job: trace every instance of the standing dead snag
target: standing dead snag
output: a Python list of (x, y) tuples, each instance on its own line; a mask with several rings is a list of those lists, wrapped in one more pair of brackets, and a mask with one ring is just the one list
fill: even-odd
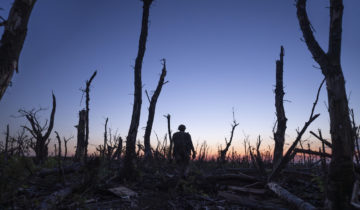
[(276, 163), (282, 158), (283, 154), (283, 150), (285, 139), (285, 135), (287, 118), (286, 118), (284, 109), (283, 100), (284, 95), (283, 80), (283, 63), (284, 49), (282, 45), (281, 47), (280, 58), (281, 59), (276, 61), (276, 79), (275, 98), (275, 102), (277, 121), (277, 129), (275, 133), (274, 131), (274, 138), (275, 144), (273, 162), (275, 167)]
[(297, 153), (293, 151), (296, 147), (298, 142), (301, 140), (302, 136), (305, 132), (308, 127), (316, 118), (320, 116), (320, 114), (316, 114), (314, 115), (315, 108), (317, 104), (319, 97), (320, 91), (325, 80), (325, 78), (320, 85), (318, 90), (317, 93), (315, 102), (313, 104), (312, 108), (311, 113), (308, 120), (304, 125), (300, 132), (298, 130), (297, 133), (298, 133), (297, 137), (284, 156), (281, 160), (277, 162), (271, 173), (268, 177), (268, 182), (272, 182), (274, 178), (278, 176), (283, 168), (285, 168), (288, 163), (293, 159), (296, 154)]
[(146, 43), (148, 32), (148, 23), (149, 13), (150, 7), (153, 1), (154, 0), (143, 0), (143, 6), (142, 23), (140, 36), (139, 41), (138, 52), (135, 63), (134, 74), (134, 100), (133, 107), (132, 116), (127, 138), (126, 145), (126, 151), (123, 170), (125, 178), (134, 178), (133, 174), (134, 168), (133, 160), (135, 157), (135, 146), (140, 117), (142, 100), (142, 87), (141, 74), (142, 64), (146, 48)]
[(75, 126), (77, 129), (77, 143), (75, 156), (75, 160), (78, 161), (84, 161), (86, 143), (85, 142), (85, 136), (86, 118), (86, 110), (81, 110), (79, 113), (79, 121), (77, 126)]
[(240, 124), (238, 123), (237, 123), (235, 119), (234, 110), (233, 111), (233, 124), (230, 126), (232, 126), (231, 135), (229, 141), (227, 141), (226, 137), (225, 140), (226, 145), (225, 149), (220, 151), (220, 160), (223, 164), (225, 162), (226, 158), (226, 154), (228, 150), (230, 147), (232, 141), (235, 128)]
[(162, 58), (162, 64), (163, 66), (159, 81), (156, 89), (150, 100), (147, 91), (146, 92), (150, 105), (148, 109), (148, 111), (149, 111), (147, 124), (144, 137), (145, 154), (145, 158), (150, 158), (152, 157), (150, 141), (150, 137), (153, 123), (154, 119), (156, 104), (161, 91), (163, 85), (167, 83), (167, 80), (165, 83), (166, 69), (166, 60)]
[[(105, 122), (104, 137), (104, 143), (102, 152), (101, 153), (103, 154), (101, 154), (104, 159), (105, 159), (105, 156), (107, 148), (107, 130), (108, 118), (106, 118)], [(111, 141), (111, 137), (110, 135), (110, 139)]]
[(163, 116), (167, 118), (167, 121), (168, 133), (170, 144), (168, 154), (168, 158), (170, 162), (172, 159), (172, 152), (173, 144), (171, 131), (170, 118), (171, 118), (170, 114), (165, 115)]
[(92, 81), (96, 75), (97, 73), (97, 71), (96, 70), (88, 81), (86, 81), (86, 87), (85, 91), (86, 95), (86, 121), (85, 138), (85, 159), (86, 161), (88, 151), (88, 147), (89, 133), (89, 104), (90, 98), (89, 94), (90, 90), (90, 86)]
[(330, 119), (330, 130), (332, 142), (332, 157), (330, 165), (326, 206), (331, 209), (349, 209), (352, 190), (354, 182), (354, 167), (353, 163), (354, 143), (354, 138), (349, 114), (349, 110), (344, 78), (341, 65), (341, 51), (342, 29), (342, 19), (344, 6), (342, 0), (330, 0), (330, 24), (328, 50), (326, 54), (316, 40), (313, 33), (306, 9), (306, 0), (297, 0), (297, 15), (300, 27), (306, 44), (314, 59), (319, 65), (326, 80), (328, 99), (328, 107)]
[[(31, 126), (31, 128), (27, 127), (28, 126), (23, 126), (36, 140), (36, 142), (31, 144), (32, 145), (36, 155), (36, 162), (41, 163), (47, 158), (48, 154), (48, 145), (50, 141), (49, 137), (53, 128), (56, 106), (56, 99), (54, 94), (52, 94), (53, 105), (52, 108), (49, 125), (47, 126), (48, 121), (46, 121), (45, 125), (41, 126), (36, 115), (38, 112), (42, 110), (43, 109), (27, 111), (23, 110), (19, 110), (19, 113), (26, 118), (29, 122)], [(42, 132), (46, 131), (44, 134)]]
[(36, 0), (15, 0), (9, 13), (8, 19), (0, 22), (0, 26), (4, 26), (4, 32), (0, 41), (1, 45), (0, 46), (0, 101), (11, 81), (14, 71), (18, 72), (18, 62), (23, 45), (26, 37), (29, 18)]

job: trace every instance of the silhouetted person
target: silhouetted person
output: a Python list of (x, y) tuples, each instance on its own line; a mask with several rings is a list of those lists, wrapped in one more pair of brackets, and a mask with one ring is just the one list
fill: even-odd
[(191, 152), (192, 150), (192, 156), (193, 160), (196, 156), (196, 153), (194, 149), (190, 134), (186, 132), (185, 133), (186, 126), (181, 124), (178, 128), (178, 132), (174, 133), (173, 137), (172, 137), (174, 145), (173, 155), (177, 164), (178, 164), (181, 170), (182, 176), (186, 176), (187, 171), (187, 167), (189, 163), (190, 159)]

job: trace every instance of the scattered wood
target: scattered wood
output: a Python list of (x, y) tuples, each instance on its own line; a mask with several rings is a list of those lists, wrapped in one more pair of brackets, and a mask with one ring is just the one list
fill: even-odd
[(267, 185), (271, 191), (272, 191), (282, 199), (284, 200), (293, 206), (300, 210), (315, 210), (316, 208), (312, 205), (289, 192), (285, 189), (281, 187), (281, 186), (274, 182), (271, 182), (267, 184)]
[[(49, 168), (45, 168), (43, 169), (37, 173), (37, 176), (43, 177), (51, 175), (60, 173), (59, 168), (47, 169)], [(81, 166), (84, 164), (76, 163), (69, 166), (63, 168), (63, 173), (65, 174), (75, 172), (81, 169)]]
[(266, 190), (264, 189), (247, 188), (245, 187), (231, 186), (228, 186), (228, 189), (238, 192), (247, 193), (262, 195), (266, 193)]
[(40, 206), (40, 209), (54, 209), (56, 204), (59, 204), (62, 200), (73, 192), (74, 186), (70, 186), (55, 192), (46, 197), (43, 201)]
[(258, 181), (257, 177), (256, 179), (255, 177), (240, 173), (236, 173), (238, 174), (227, 174), (211, 175), (206, 177), (207, 180), (211, 181), (215, 181), (226, 180), (235, 179), (245, 181)]
[(299, 153), (303, 153), (307, 154), (316, 155), (321, 157), (322, 156), (329, 158), (333, 157), (329, 154), (324, 152), (325, 153), (313, 151), (309, 149), (300, 149), (296, 148), (295, 150), (294, 148), (294, 152)]
[(332, 148), (332, 144), (328, 141), (327, 140), (322, 138), (321, 131), (319, 128), (319, 135), (316, 134), (312, 131), (310, 131), (310, 135), (311, 134), (323, 143), (330, 148)]
[(108, 189), (109, 191), (113, 193), (117, 196), (122, 198), (123, 197), (132, 197), (137, 196), (137, 193), (130, 189), (126, 187), (122, 186), (118, 186), (118, 187)]
[(282, 209), (278, 206), (276, 206), (272, 204), (259, 201), (248, 197), (236, 195), (235, 194), (223, 191), (218, 192), (218, 196), (223, 198), (232, 203), (238, 204), (244, 207), (246, 207), (256, 209)]

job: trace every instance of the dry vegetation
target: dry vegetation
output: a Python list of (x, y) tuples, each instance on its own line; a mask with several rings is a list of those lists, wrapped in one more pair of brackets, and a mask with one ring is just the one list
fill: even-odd
[[(260, 147), (262, 140), (260, 136), (256, 139), (256, 145), (251, 145), (248, 137), (243, 138), (245, 154), (240, 154), (231, 147), (234, 131), (239, 124), (233, 119), (229, 140), (225, 139), (225, 149), (219, 148), (218, 156), (209, 156), (209, 147), (206, 142), (196, 146), (197, 157), (190, 162), (188, 176), (181, 176), (172, 156), (172, 140), (170, 120), (170, 114), (166, 115), (168, 132), (162, 140), (156, 135), (158, 143), (154, 149), (150, 144), (150, 138), (157, 100), (165, 82), (166, 70), (166, 62), (164, 58), (162, 71), (157, 87), (152, 96), (146, 93), (150, 105), (143, 146), (137, 138), (142, 100), (142, 83), (141, 79), (142, 63), (145, 54), (148, 29), (148, 20), (152, 0), (143, 0), (143, 11), (138, 53), (135, 63), (134, 74), (134, 99), (132, 117), (125, 145), (121, 136), (112, 133), (108, 126), (108, 117), (105, 122), (103, 145), (98, 145), (94, 154), (88, 154), (89, 134), (90, 86), (96, 75), (96, 70), (86, 83), (84, 91), (86, 95), (86, 107), (80, 111), (75, 156), (69, 156), (67, 144), (72, 138), (65, 138), (55, 131), (54, 155), (49, 156), (50, 135), (55, 122), (56, 98), (52, 94), (53, 106), (49, 120), (44, 123), (39, 122), (39, 114), (41, 110), (19, 110), (20, 115), (28, 120), (29, 125), (24, 125), (17, 135), (11, 137), (8, 125), (3, 140), (0, 144), (0, 209), (117, 209), (317, 209), (349, 209), (359, 206), (358, 182), (356, 178), (359, 174), (359, 147), (358, 143), (360, 127), (356, 125), (353, 112), (349, 110), (340, 62), (341, 22), (343, 6), (341, 0), (330, 0), (330, 45), (329, 52), (325, 53), (316, 42), (306, 13), (305, 0), (297, 0), (297, 13), (299, 22), (306, 44), (321, 68), (324, 78), (319, 87), (313, 104), (309, 112), (309, 118), (297, 132), (297, 137), (291, 141), (290, 147), (284, 152), (285, 133), (287, 120), (283, 104), (283, 79), (284, 47), (280, 51), (280, 58), (276, 63), (276, 76), (275, 105), (277, 120), (273, 130), (274, 142), (274, 150)], [(11, 11), (8, 20), (0, 23), (6, 29), (1, 43), (20, 43), (15, 52), (8, 52), (4, 45), (0, 45), (0, 56), (9, 55), (16, 56), (0, 60), (1, 82), (0, 99), (8, 86), (14, 70), (13, 59), (17, 62), (25, 37), (19, 29), (10, 26), (14, 20)], [(320, 129), (316, 132), (309, 131), (320, 142), (321, 148), (315, 148), (303, 141), (302, 137), (311, 123), (320, 115), (315, 113), (320, 91), (324, 83), (327, 87), (331, 128), (331, 139), (324, 139)], [(27, 1), (15, 0), (12, 10), (24, 12), (24, 22), (16, 26), (26, 30), (28, 19), (35, 1)], [(8, 37), (9, 29), (13, 37)]]

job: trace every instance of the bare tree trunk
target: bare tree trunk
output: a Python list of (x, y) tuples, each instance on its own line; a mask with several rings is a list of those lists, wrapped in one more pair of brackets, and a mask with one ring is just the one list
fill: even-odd
[(79, 121), (77, 126), (77, 143), (75, 156), (75, 160), (79, 161), (83, 161), (85, 154), (85, 149), (86, 143), (85, 136), (86, 118), (86, 110), (81, 110), (79, 113)]
[(163, 58), (162, 63), (163, 66), (162, 71), (158, 84), (156, 89), (150, 100), (148, 95), (146, 91), (150, 104), (149, 108), (148, 109), (149, 111), (147, 124), (144, 137), (145, 154), (145, 158), (148, 159), (148, 158), (152, 158), (151, 148), (150, 141), (150, 137), (153, 124), (156, 106), (157, 101), (161, 91), (162, 87), (166, 82), (163, 80), (165, 80), (166, 72), (166, 60), (164, 59)]
[(280, 58), (281, 59), (276, 61), (276, 78), (275, 99), (275, 103), (277, 119), (277, 129), (275, 133), (274, 134), (275, 146), (274, 150), (273, 165), (275, 167), (277, 162), (283, 157), (283, 150), (285, 139), (285, 135), (287, 118), (286, 118), (284, 109), (283, 100), (284, 95), (283, 82), (283, 63), (284, 49), (282, 45), (281, 47)]
[(168, 133), (170, 144), (168, 154), (168, 158), (170, 162), (172, 159), (172, 150), (173, 146), (172, 135), (171, 131), (170, 118), (171, 118), (170, 114), (168, 114), (164, 116), (168, 119), (167, 120)]
[(220, 159), (221, 163), (224, 163), (226, 159), (226, 154), (231, 145), (231, 143), (232, 141), (235, 128), (239, 125), (236, 121), (235, 119), (234, 110), (233, 111), (233, 124), (230, 126), (232, 126), (231, 135), (229, 140), (228, 142), (225, 137), (225, 141), (226, 145), (225, 149), (220, 151)]
[(0, 41), (1, 45), (0, 46), (0, 101), (11, 81), (14, 71), (18, 72), (18, 62), (23, 45), (26, 37), (29, 18), (36, 0), (15, 0), (9, 13), (8, 19), (4, 22), (0, 22), (0, 26), (4, 26), (4, 32)]
[(96, 75), (97, 73), (97, 71), (96, 70), (88, 81), (86, 81), (86, 90), (85, 88), (86, 96), (86, 121), (85, 138), (85, 161), (87, 158), (88, 153), (88, 149), (89, 131), (89, 104), (90, 98), (89, 94), (90, 90), (90, 86), (92, 81)]
[(66, 160), (67, 154), (67, 142), (73, 137), (68, 138), (70, 139), (65, 139), (65, 136), (63, 140), (64, 142), (64, 160)]
[(332, 156), (329, 173), (327, 188), (327, 197), (326, 206), (331, 209), (350, 209), (350, 201), (354, 179), (354, 169), (353, 160), (354, 142), (349, 112), (348, 102), (346, 94), (345, 83), (340, 61), (341, 53), (342, 25), (342, 19), (344, 6), (342, 0), (330, 0), (330, 20), (329, 43), (328, 51), (326, 54), (316, 40), (313, 34), (306, 10), (306, 0), (297, 0), (297, 15), (302, 33), (308, 48), (316, 62), (319, 64), (326, 81), (328, 97), (328, 107), (330, 119), (330, 130), (332, 141)]
[(105, 158), (105, 156), (107, 149), (106, 150), (107, 146), (107, 128), (108, 118), (106, 118), (105, 124), (104, 139), (104, 144), (102, 153), (102, 157)]
[(6, 137), (5, 145), (5, 149), (4, 154), (5, 162), (7, 162), (8, 156), (8, 149), (9, 135), (9, 124), (7, 124)]
[(133, 107), (132, 116), (127, 138), (126, 145), (126, 151), (124, 163), (123, 173), (125, 178), (129, 179), (134, 178), (134, 165), (133, 161), (135, 157), (135, 152), (136, 140), (138, 129), (140, 117), (142, 100), (142, 89), (141, 74), (142, 64), (146, 48), (146, 43), (148, 32), (148, 21), (150, 6), (153, 0), (143, 0), (143, 7), (142, 24), (139, 42), (138, 53), (135, 63), (134, 74), (135, 79), (134, 80), (134, 100)]

